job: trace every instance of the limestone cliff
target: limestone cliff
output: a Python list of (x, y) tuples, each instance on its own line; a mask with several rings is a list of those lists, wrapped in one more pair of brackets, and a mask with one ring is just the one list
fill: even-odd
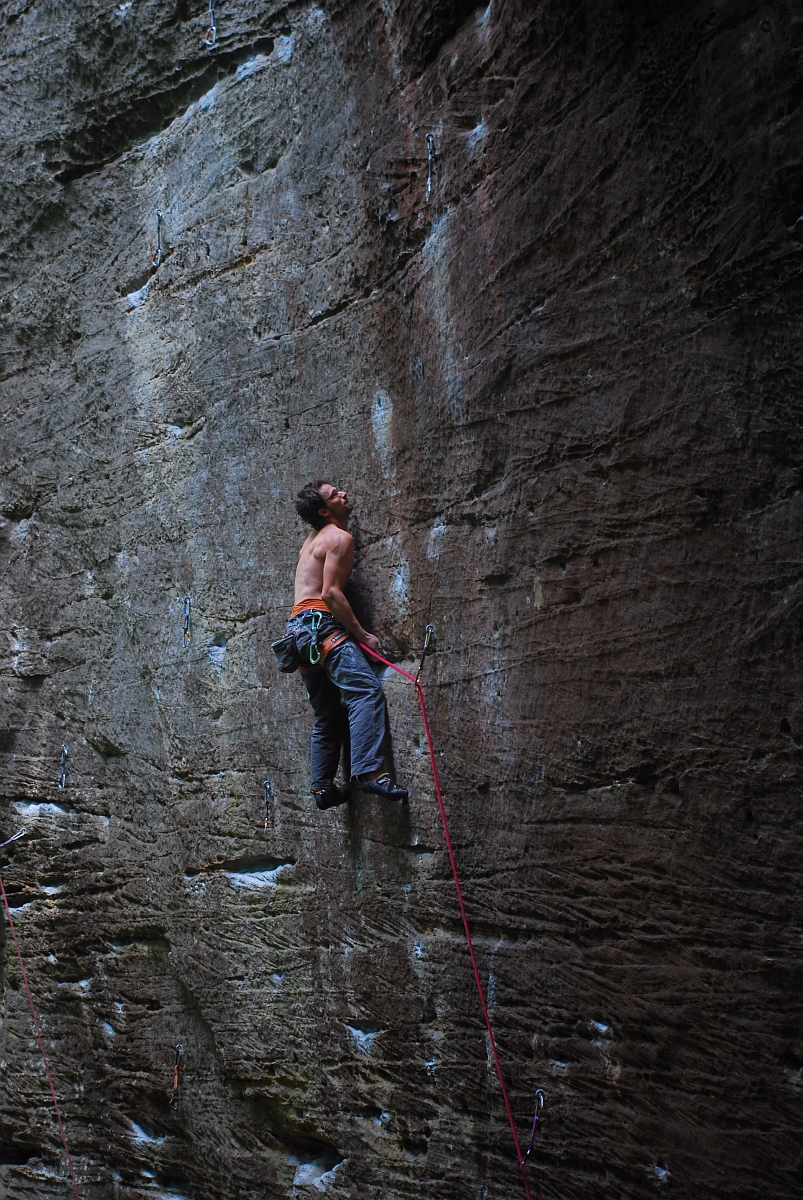
[[(283, 629), (301, 528), (292, 503), (299, 484), (325, 474), (357, 500), (355, 601), (396, 659), (411, 666), (428, 620), (438, 633), (424, 676), (460, 870), (520, 1135), (527, 1140), (535, 1084), (549, 1095), (530, 1176), (537, 1197), (802, 1197), (803, 977), (801, 970), (801, 324), (803, 11), (798, 3), (494, 0), (483, 10), (457, 0), (295, 3), (220, 0), (211, 50), (202, 0), (3, 0), (2, 90), (0, 564), (0, 834), (28, 829), (2, 861), (85, 1200), (331, 1198), (506, 1200), (523, 1194), (466, 954), (414, 699), (404, 680), (387, 679), (396, 769), (412, 793), (402, 811), (365, 796), (322, 816), (307, 798), (308, 709), (298, 679), (278, 676), (268, 645)], [(0, 1197), (43, 1200), (67, 1195), (63, 1158), (5, 920), (3, 924)], [(175, 1044), (183, 1045), (178, 1109), (169, 1108)], [(62, 743), (68, 747), (66, 787), (57, 787)], [(275, 790), (265, 829), (263, 780)]]

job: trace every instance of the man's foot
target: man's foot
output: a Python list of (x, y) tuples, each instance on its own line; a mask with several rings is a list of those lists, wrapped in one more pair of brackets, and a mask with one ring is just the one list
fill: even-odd
[(325, 810), (348, 802), (351, 795), (349, 791), (339, 789), (333, 783), (326, 787), (317, 789), (312, 789), (312, 794), (315, 800), (316, 805), (319, 810)]
[(408, 799), (408, 790), (395, 784), (388, 773), (383, 773), (375, 779), (361, 777), (358, 781), (360, 789), (364, 792), (374, 793), (393, 801), (402, 801)]

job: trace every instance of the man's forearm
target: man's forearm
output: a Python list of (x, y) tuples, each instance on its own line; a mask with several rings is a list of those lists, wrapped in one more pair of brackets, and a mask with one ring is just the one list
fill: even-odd
[(339, 589), (330, 589), (323, 597), (333, 615), (359, 642), (364, 642), (367, 633), (360, 624), (343, 592)]

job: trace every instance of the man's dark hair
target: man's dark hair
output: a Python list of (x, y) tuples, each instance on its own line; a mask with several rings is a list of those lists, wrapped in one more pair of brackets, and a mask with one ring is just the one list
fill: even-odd
[(307, 483), (298, 493), (296, 503), (297, 512), (303, 520), (317, 530), (322, 529), (327, 522), (320, 514), (319, 509), (328, 507), (321, 496), (319, 489), (325, 484), (330, 482), (325, 479)]

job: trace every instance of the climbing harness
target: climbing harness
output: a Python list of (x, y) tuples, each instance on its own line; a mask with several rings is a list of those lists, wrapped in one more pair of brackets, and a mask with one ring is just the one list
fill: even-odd
[(183, 604), (184, 627), (183, 630), (183, 643), (186, 647), (190, 642), (191, 636), (190, 631), (191, 599), (189, 596), (185, 596)]
[(436, 157), (434, 134), (426, 134), (427, 150), (427, 178), (425, 194), (425, 204), (429, 204), (431, 192), (433, 164)]
[[(348, 632), (336, 623), (326, 603), (320, 598), (309, 598), (294, 604), (290, 615), (293, 628), (283, 636), (270, 644), (276, 656), (279, 670), (284, 673), (319, 671), (329, 653), (349, 637)], [(336, 628), (321, 639), (321, 626), (326, 617), (328, 627), (335, 623)]]
[(537, 1087), (535, 1091), (535, 1111), (530, 1140), (520, 1164), (523, 1168), (533, 1148), (537, 1124), (545, 1103), (545, 1092), (541, 1087)]
[[(73, 1190), (76, 1200), (81, 1200), (69, 1147), (45, 1048), (40, 1025), (37, 1016), (29, 983), (6, 891), (0, 874), (0, 891), (8, 920), (27, 997), (36, 1036), (41, 1054), (65, 1153)], [(4, 846), (23, 836), (25, 832), (24, 827), (2, 844)]]
[(67, 745), (63, 743), (61, 751), (60, 773), (58, 781), (58, 786), (62, 791), (66, 786), (67, 766), (67, 762), (69, 750)]
[(156, 249), (152, 256), (152, 264), (153, 268), (158, 268), (161, 262), (162, 255), (161, 236), (161, 227), (163, 214), (161, 209), (156, 209), (157, 226), (156, 230), (157, 244)]
[(421, 654), (421, 659), (418, 670), (415, 677), (415, 682), (417, 686), (419, 685), (426, 655), (432, 654), (434, 647), (430, 644), (435, 633), (435, 628), (433, 624), (429, 623), (425, 627), (425, 633), (424, 642)]
[(216, 45), (217, 35), (216, 31), (215, 16), (214, 0), (210, 0), (208, 17), (209, 25), (203, 40), (207, 47), (211, 49)]
[(264, 829), (267, 830), (269, 825), (270, 807), (270, 801), (272, 797), (272, 785), (270, 781), (266, 779), (263, 784), (264, 788), (265, 808)]
[(423, 720), (425, 734), (428, 745), (431, 769), (448, 853), (473, 972), (504, 1103), (520, 1169), (527, 1200), (532, 1200), (525, 1168), (526, 1158), (522, 1153), (508, 1096), (486, 1000), (477, 964), (454, 853), (451, 840), (445, 806), (437, 769), (434, 746), (421, 684), (417, 678), (361, 643), (361, 648), (372, 657), (411, 681), (416, 689)]
[(168, 1106), (174, 1111), (178, 1109), (179, 1101), (179, 1068), (180, 1060), (183, 1055), (183, 1047), (180, 1043), (175, 1046), (175, 1060), (173, 1068), (173, 1090), (171, 1099)]

